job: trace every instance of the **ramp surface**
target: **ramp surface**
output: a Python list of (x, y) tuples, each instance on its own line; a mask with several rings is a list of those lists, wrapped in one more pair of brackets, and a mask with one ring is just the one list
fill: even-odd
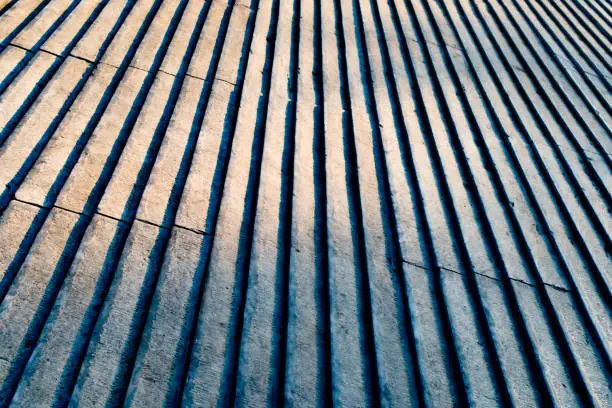
[(612, 2), (599, 0), (0, 0), (0, 406), (30, 407), (73, 406), (317, 406), (612, 407), (612, 195)]

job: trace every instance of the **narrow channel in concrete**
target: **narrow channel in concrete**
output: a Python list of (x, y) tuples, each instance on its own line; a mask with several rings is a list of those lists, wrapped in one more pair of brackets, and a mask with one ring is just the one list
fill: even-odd
[(604, 0), (0, 0), (0, 407), (120, 406), (363, 407), (510, 407), (610, 407), (612, 399), (612, 4)]

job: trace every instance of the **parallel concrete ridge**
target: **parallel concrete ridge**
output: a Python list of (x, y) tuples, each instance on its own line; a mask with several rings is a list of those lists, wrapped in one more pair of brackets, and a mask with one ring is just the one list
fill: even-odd
[(197, 407), (418, 407), (612, 407), (612, 1), (603, 0), (0, 0), (0, 407), (192, 406)]

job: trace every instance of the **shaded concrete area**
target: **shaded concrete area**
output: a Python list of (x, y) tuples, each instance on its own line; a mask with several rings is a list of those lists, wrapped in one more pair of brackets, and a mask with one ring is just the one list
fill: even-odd
[(346, 406), (612, 407), (612, 155), (612, 4), (603, 0), (0, 0), (0, 407), (195, 406), (301, 407)]

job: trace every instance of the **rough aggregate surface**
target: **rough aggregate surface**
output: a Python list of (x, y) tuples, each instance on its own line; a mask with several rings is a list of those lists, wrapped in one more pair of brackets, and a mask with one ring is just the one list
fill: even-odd
[(453, 407), (611, 407), (612, 399), (612, 2), (599, 0), (0, 0), (0, 407), (223, 406)]

